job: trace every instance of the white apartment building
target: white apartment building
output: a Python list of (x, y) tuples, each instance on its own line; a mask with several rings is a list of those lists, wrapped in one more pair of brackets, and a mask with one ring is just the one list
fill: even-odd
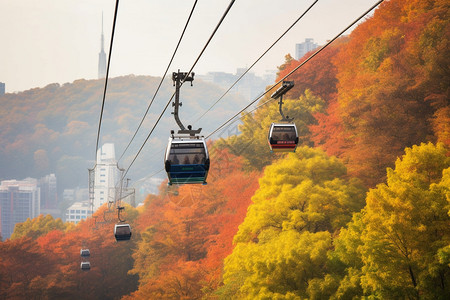
[(97, 164), (94, 173), (95, 173), (93, 210), (94, 212), (101, 206), (109, 201), (115, 201), (115, 196), (116, 186), (119, 187), (121, 183), (119, 183), (121, 174), (119, 168), (118, 170), (117, 162), (115, 158), (115, 151), (114, 144), (110, 143), (105, 143), (97, 152)]
[(66, 210), (65, 217), (65, 221), (68, 222), (74, 223), (76, 224), (82, 220), (87, 218), (90, 214), (90, 209), (89, 204), (86, 200), (85, 202), (76, 202)]

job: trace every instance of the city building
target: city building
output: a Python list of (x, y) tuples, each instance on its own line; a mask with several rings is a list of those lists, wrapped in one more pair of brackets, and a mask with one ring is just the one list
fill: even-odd
[(1, 82), (0, 83), (0, 96), (5, 94), (5, 83)]
[(101, 50), (99, 54), (98, 69), (98, 79), (105, 78), (106, 76), (106, 54), (104, 50), (104, 42), (103, 23), (103, 12), (102, 14), (102, 24), (101, 43)]
[(231, 90), (241, 96), (246, 100), (253, 100), (265, 91), (266, 87), (275, 83), (276, 75), (276, 71), (266, 71), (263, 77), (258, 76), (251, 72), (247, 72), (244, 76), (243, 74), (248, 70), (245, 68), (238, 68), (235, 74), (223, 72), (209, 72), (205, 75), (197, 75), (197, 78), (207, 82), (213, 83), (218, 85), (225, 89), (227, 89), (231, 86), (242, 76), (242, 77)]
[(58, 206), (57, 184), (57, 180), (55, 174), (51, 174), (46, 176), (39, 179), (38, 185), (40, 189), (40, 213), (45, 215), (50, 214), (54, 218), (61, 218), (61, 211)]
[(65, 221), (77, 224), (77, 223), (91, 215), (90, 212), (89, 202), (87, 201), (83, 201), (85, 202), (76, 202), (69, 207), (66, 211), (65, 216)]
[(9, 180), (1, 181), (0, 188), (0, 211), (1, 235), (3, 239), (10, 238), (14, 230), (15, 224), (25, 222), (28, 218), (32, 219), (40, 215), (40, 189), (37, 180), (32, 178), (28, 178), (21, 181), (13, 180)]
[(295, 59), (297, 60), (301, 59), (304, 55), (310, 51), (314, 50), (314, 49), (318, 48), (318, 44), (313, 42), (315, 41), (311, 38), (307, 38), (306, 37), (305, 42), (297, 44), (296, 43), (295, 52)]
[(55, 209), (58, 207), (57, 188), (57, 182), (55, 174), (51, 174), (41, 178), (39, 181), (40, 193), (41, 191), (40, 198), (40, 205), (41, 211), (47, 209)]
[(116, 186), (120, 186), (119, 182), (121, 178), (120, 177), (121, 175), (115, 157), (115, 149), (114, 144), (110, 143), (105, 143), (97, 152), (97, 164), (94, 170), (94, 189), (93, 210), (94, 212), (101, 206), (105, 203), (111, 202), (115, 201), (116, 190)]

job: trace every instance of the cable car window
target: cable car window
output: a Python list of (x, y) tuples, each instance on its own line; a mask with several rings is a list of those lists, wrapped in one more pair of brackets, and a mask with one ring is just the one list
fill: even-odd
[(296, 137), (296, 132), (294, 127), (292, 126), (274, 126), (273, 130), (272, 131), (272, 139), (275, 141), (295, 141)]
[(169, 159), (174, 165), (181, 164), (204, 164), (206, 159), (206, 154), (203, 143), (179, 143), (181, 144), (172, 143), (169, 155)]
[(129, 235), (130, 233), (130, 227), (128, 226), (116, 226), (116, 230), (115, 234), (118, 235)]

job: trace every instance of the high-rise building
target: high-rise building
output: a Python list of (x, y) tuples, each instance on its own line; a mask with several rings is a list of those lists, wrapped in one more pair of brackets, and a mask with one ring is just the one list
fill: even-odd
[(58, 205), (57, 196), (57, 182), (55, 174), (51, 174), (44, 177), (42, 177), (39, 181), (40, 193), (40, 206), (41, 210), (48, 209), (56, 209)]
[(5, 83), (1, 82), (0, 83), (0, 96), (5, 94)]
[(97, 152), (97, 164), (94, 171), (95, 176), (94, 189), (94, 193), (93, 210), (94, 212), (101, 206), (105, 203), (111, 202), (115, 202), (116, 186), (119, 185), (117, 181), (120, 181), (120, 170), (118, 169), (117, 162), (115, 158), (115, 149), (114, 144), (110, 143), (105, 143)]
[(101, 43), (101, 50), (99, 54), (98, 69), (98, 77), (99, 79), (107, 77), (106, 76), (106, 54), (104, 50), (104, 42), (103, 23), (103, 12), (102, 15), (102, 24)]
[(49, 214), (53, 216), (53, 218), (61, 218), (61, 211), (58, 207), (57, 183), (57, 181), (55, 174), (50, 174), (46, 176), (39, 179), (38, 185), (40, 189), (40, 213), (45, 215)]
[(1, 234), (4, 239), (10, 238), (14, 230), (15, 224), (25, 222), (29, 218), (36, 218), (40, 213), (40, 190), (36, 179), (28, 178), (22, 181), (12, 180), (1, 181), (0, 188), (0, 210)]
[(304, 55), (310, 51), (314, 50), (314, 49), (318, 48), (318, 44), (313, 42), (315, 41), (311, 38), (307, 38), (306, 37), (305, 42), (297, 44), (296, 43), (295, 54), (295, 59), (297, 60), (301, 59)]

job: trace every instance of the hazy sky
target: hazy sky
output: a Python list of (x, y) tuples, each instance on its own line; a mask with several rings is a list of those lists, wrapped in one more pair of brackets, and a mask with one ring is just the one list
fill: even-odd
[[(102, 11), (104, 15), (105, 50), (108, 54), (115, 4), (116, 0), (0, 0), (0, 82), (6, 83), (6, 92), (22, 91), (56, 82), (61, 83), (72, 82), (77, 79), (97, 79), (98, 57), (100, 46)], [(172, 55), (195, 0), (121, 0), (119, 6), (110, 70), (110, 77), (132, 74), (162, 76)], [(236, 68), (249, 67), (314, 1), (310, 0), (236, 0), (228, 15), (193, 71), (202, 75), (210, 71), (236, 72)], [(296, 43), (303, 42), (307, 38), (314, 38), (315, 42), (322, 44), (333, 37), (374, 4), (377, 0), (319, 0), (315, 6), (252, 70), (258, 75), (264, 74), (266, 70), (274, 70), (284, 62), (284, 56), (289, 53), (294, 57)], [(199, 0), (189, 26), (169, 72), (189, 70), (229, 4), (231, 0)]]

